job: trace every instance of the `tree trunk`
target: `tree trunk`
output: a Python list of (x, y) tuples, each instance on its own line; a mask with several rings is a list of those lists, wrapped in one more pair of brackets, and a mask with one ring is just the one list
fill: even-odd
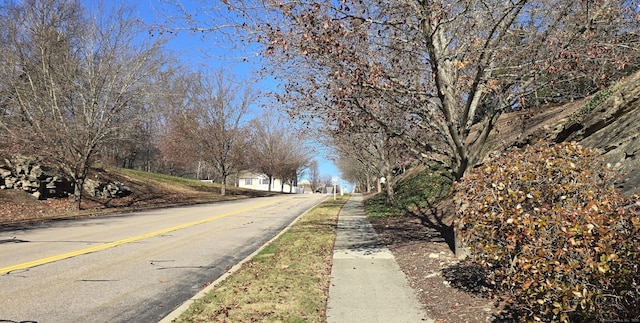
[(225, 196), (226, 194), (226, 190), (227, 176), (225, 175), (222, 176), (221, 186), (221, 190), (220, 192), (221, 196)]
[(461, 179), (464, 175), (466, 171), (469, 168), (473, 166), (470, 162), (468, 158), (458, 157), (459, 159), (455, 162), (453, 166), (452, 173), (453, 176), (455, 181), (457, 181)]
[(74, 210), (79, 211), (81, 210), (81, 206), (82, 194), (84, 183), (84, 176), (80, 178), (77, 178), (74, 182), (74, 199), (73, 206), (72, 206)]
[[(196, 179), (200, 180), (201, 179), (201, 175), (202, 165), (201, 166), (202, 161), (198, 161), (196, 169)], [(222, 195), (224, 195), (223, 193)]]
[(90, 160), (93, 153), (93, 149), (89, 149), (86, 153), (81, 164), (80, 171), (74, 171), (74, 176), (71, 177), (75, 179), (74, 182), (74, 202), (73, 206), (75, 210), (80, 211), (81, 209), (81, 203), (83, 191), (85, 180), (89, 171), (90, 165)]
[(386, 187), (386, 196), (387, 204), (391, 206), (394, 202), (394, 193), (392, 180), (393, 176), (389, 170), (386, 175), (386, 179), (385, 183)]

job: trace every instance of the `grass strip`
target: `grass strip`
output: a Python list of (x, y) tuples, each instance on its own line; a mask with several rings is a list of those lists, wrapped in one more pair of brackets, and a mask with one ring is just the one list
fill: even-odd
[(209, 293), (192, 304), (175, 322), (326, 322), (326, 303), (332, 263), (337, 220), (340, 209), (349, 198), (346, 194), (336, 200), (328, 199), (308, 212), (277, 239), (268, 245), (252, 259), (244, 264), (240, 269), (223, 281)]
[(409, 176), (402, 180), (394, 186), (395, 194), (393, 204), (389, 205), (386, 200), (386, 194), (382, 193), (374, 195), (364, 201), (365, 211), (370, 219), (382, 219), (392, 217), (404, 216), (408, 214), (417, 214), (422, 209), (430, 207), (445, 198), (449, 192), (452, 182), (450, 174), (444, 167), (439, 166), (435, 166)]

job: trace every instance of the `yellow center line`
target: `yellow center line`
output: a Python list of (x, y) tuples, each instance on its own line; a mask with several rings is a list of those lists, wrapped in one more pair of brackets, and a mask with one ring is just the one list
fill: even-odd
[(136, 236), (116, 241), (95, 246), (45, 258), (39, 259), (8, 267), (0, 268), (0, 275), (4, 275), (13, 271), (25, 269), (81, 255), (99, 251), (125, 244), (153, 237), (174, 231), (213, 221), (229, 216), (238, 214), (260, 208), (286, 200), (293, 198), (291, 197), (287, 197), (267, 202), (259, 205), (238, 210), (215, 216), (201, 220), (187, 223), (171, 227), (157, 231)]

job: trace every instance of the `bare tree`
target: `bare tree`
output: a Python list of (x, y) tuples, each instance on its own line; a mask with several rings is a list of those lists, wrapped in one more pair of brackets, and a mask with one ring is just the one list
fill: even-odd
[(370, 182), (373, 177), (377, 178), (378, 189), (380, 192), (381, 181), (384, 177), (385, 186), (386, 202), (392, 204), (394, 200), (394, 191), (393, 187), (397, 181), (395, 175), (397, 169), (401, 167), (404, 161), (410, 159), (409, 151), (403, 141), (396, 137), (391, 137), (386, 132), (379, 130), (377, 127), (373, 126), (369, 128), (364, 128), (338, 131), (333, 134), (333, 143), (332, 145), (340, 157), (338, 165), (343, 174), (356, 174), (360, 176), (357, 180), (362, 180), (361, 176), (364, 175), (365, 182)]
[(188, 110), (181, 111), (183, 112), (169, 114), (163, 124), (164, 125), (162, 134), (160, 135), (159, 146), (165, 167), (170, 174), (175, 174), (178, 169), (186, 169), (194, 165), (195, 163), (200, 161), (199, 146), (197, 142), (193, 140), (190, 135), (197, 126), (196, 121), (196, 116)]
[(3, 58), (0, 64), (0, 71), (6, 104), (12, 108), (11, 116), (0, 121), (6, 137), (21, 152), (42, 155), (55, 162), (74, 182), (74, 207), (80, 209), (84, 181), (90, 166), (101, 147), (117, 136), (118, 132), (137, 120), (145, 117), (139, 100), (147, 88), (151, 78), (162, 63), (157, 55), (163, 42), (157, 41), (149, 43), (140, 38), (141, 32), (135, 19), (128, 14), (130, 10), (121, 6), (112, 11), (103, 10), (93, 16), (86, 13), (78, 1), (54, 0), (26, 0), (17, 4), (7, 1), (0, 11), (0, 23), (3, 30), (3, 44), (0, 54)]
[(309, 167), (310, 159), (310, 151), (304, 143), (302, 138), (296, 133), (292, 133), (285, 137), (282, 143), (284, 149), (282, 155), (283, 160), (282, 161), (277, 176), (282, 179), (282, 184), (281, 191), (284, 191), (284, 184), (289, 183), (289, 192), (293, 192), (293, 187), (297, 185), (299, 175), (304, 172), (305, 169)]
[(320, 182), (320, 175), (318, 163), (316, 160), (312, 160), (308, 168), (309, 172), (309, 179), (312, 192), (315, 192), (317, 188), (318, 189)]
[(157, 172), (163, 169), (163, 156), (161, 148), (164, 143), (161, 139), (172, 127), (167, 121), (172, 119), (178, 105), (185, 105), (189, 100), (189, 89), (194, 88), (192, 84), (186, 81), (188, 73), (179, 65), (172, 61), (174, 56), (163, 50), (164, 58), (160, 60), (163, 64), (162, 68), (148, 83), (145, 91), (137, 99), (140, 114), (145, 118), (137, 118), (118, 131), (116, 137), (100, 151), (99, 156), (101, 162), (108, 165)]
[(337, 162), (337, 165), (341, 172), (342, 176), (346, 181), (354, 183), (360, 192), (367, 193), (371, 193), (373, 181), (375, 177), (375, 172), (371, 171), (369, 167), (360, 160), (351, 155), (341, 155)]
[(269, 182), (268, 191), (272, 190), (274, 177), (278, 172), (282, 156), (278, 155), (282, 152), (279, 148), (280, 144), (279, 128), (271, 122), (273, 121), (262, 117), (253, 120), (250, 125), (251, 132), (251, 145), (250, 156), (255, 162), (252, 166), (253, 169), (267, 176)]
[(165, 120), (165, 130), (161, 140), (161, 149), (166, 161), (185, 167), (197, 164), (199, 169), (202, 165), (211, 165), (215, 170), (217, 179), (221, 182), (221, 195), (225, 195), (229, 176), (245, 168), (245, 153), (246, 131), (242, 128), (249, 120), (249, 108), (257, 100), (257, 93), (250, 84), (237, 81), (223, 70), (212, 72), (185, 73), (170, 82), (170, 96), (163, 104), (168, 105)]
[(185, 71), (179, 68), (173, 68), (162, 72), (156, 81), (156, 87), (157, 91), (150, 102), (157, 110), (157, 117), (156, 121), (159, 132), (157, 145), (160, 151), (164, 171), (174, 175), (179, 170), (187, 169), (200, 161), (196, 153), (198, 149), (196, 143), (184, 135), (189, 132), (191, 128), (196, 126), (192, 123), (196, 117), (190, 112), (195, 101), (197, 80), (199, 76), (194, 72)]
[(292, 187), (297, 179), (298, 173), (308, 166), (309, 161), (310, 151), (301, 134), (281, 118), (268, 111), (261, 116), (253, 120), (250, 125), (251, 137), (250, 142), (249, 157), (252, 162), (253, 169), (265, 175), (269, 178), (269, 191), (271, 191), (274, 179), (279, 177), (283, 182), (289, 179)]
[[(563, 95), (571, 88), (571, 96), (583, 95), (614, 80), (638, 60), (638, 2), (634, 0), (581, 1), (531, 0), (497, 1), (468, 0), (432, 1), (419, 0), (315, 1), (266, 1), (258, 3), (248, 0), (224, 1), (228, 8), (242, 13), (242, 24), (252, 28), (246, 36), (265, 45), (262, 51), (272, 68), (268, 71), (286, 81), (280, 96), (281, 102), (288, 105), (290, 113), (305, 119), (316, 118), (330, 125), (342, 122), (354, 123), (375, 121), (388, 135), (402, 138), (420, 153), (449, 165), (456, 179), (482, 158), (484, 145), (500, 114), (511, 109), (529, 107), (532, 101)], [(356, 110), (360, 112), (360, 119), (352, 119)]]
[(244, 159), (240, 137), (244, 135), (242, 128), (243, 124), (246, 120), (249, 107), (257, 100), (257, 93), (250, 85), (238, 83), (223, 70), (210, 74), (203, 74), (198, 83), (198, 94), (195, 103), (197, 128), (192, 128), (191, 136), (198, 143), (201, 159), (210, 163), (215, 167), (221, 179), (221, 195), (225, 196), (228, 177), (240, 169)]

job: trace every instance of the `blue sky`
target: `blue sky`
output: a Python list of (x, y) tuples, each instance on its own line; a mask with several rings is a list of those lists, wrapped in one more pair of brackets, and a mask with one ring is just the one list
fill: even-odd
[[(255, 52), (248, 48), (244, 47), (238, 42), (231, 42), (222, 40), (213, 33), (194, 33), (186, 31), (180, 31), (172, 35), (167, 35), (170, 39), (166, 47), (175, 52), (180, 62), (195, 69), (203, 68), (212, 70), (223, 68), (228, 71), (232, 71), (236, 74), (238, 79), (248, 79), (256, 77), (256, 72), (260, 69), (259, 60)], [(175, 4), (179, 2), (187, 11), (194, 12), (194, 20), (201, 20), (215, 25), (210, 16), (201, 7), (203, 2), (196, 0), (124, 0), (126, 4), (136, 7), (134, 16), (149, 24), (163, 24), (172, 16), (183, 16), (175, 10)], [(340, 176), (340, 172), (332, 161), (330, 156), (325, 156), (329, 150), (324, 147), (318, 147), (319, 154), (314, 158), (318, 161), (321, 175), (327, 177)], [(277, 85), (273, 80), (263, 78), (256, 86), (262, 92), (268, 92), (276, 89)], [(83, 0), (89, 8), (95, 7), (96, 0)], [(213, 0), (208, 3), (221, 3), (217, 0)]]

